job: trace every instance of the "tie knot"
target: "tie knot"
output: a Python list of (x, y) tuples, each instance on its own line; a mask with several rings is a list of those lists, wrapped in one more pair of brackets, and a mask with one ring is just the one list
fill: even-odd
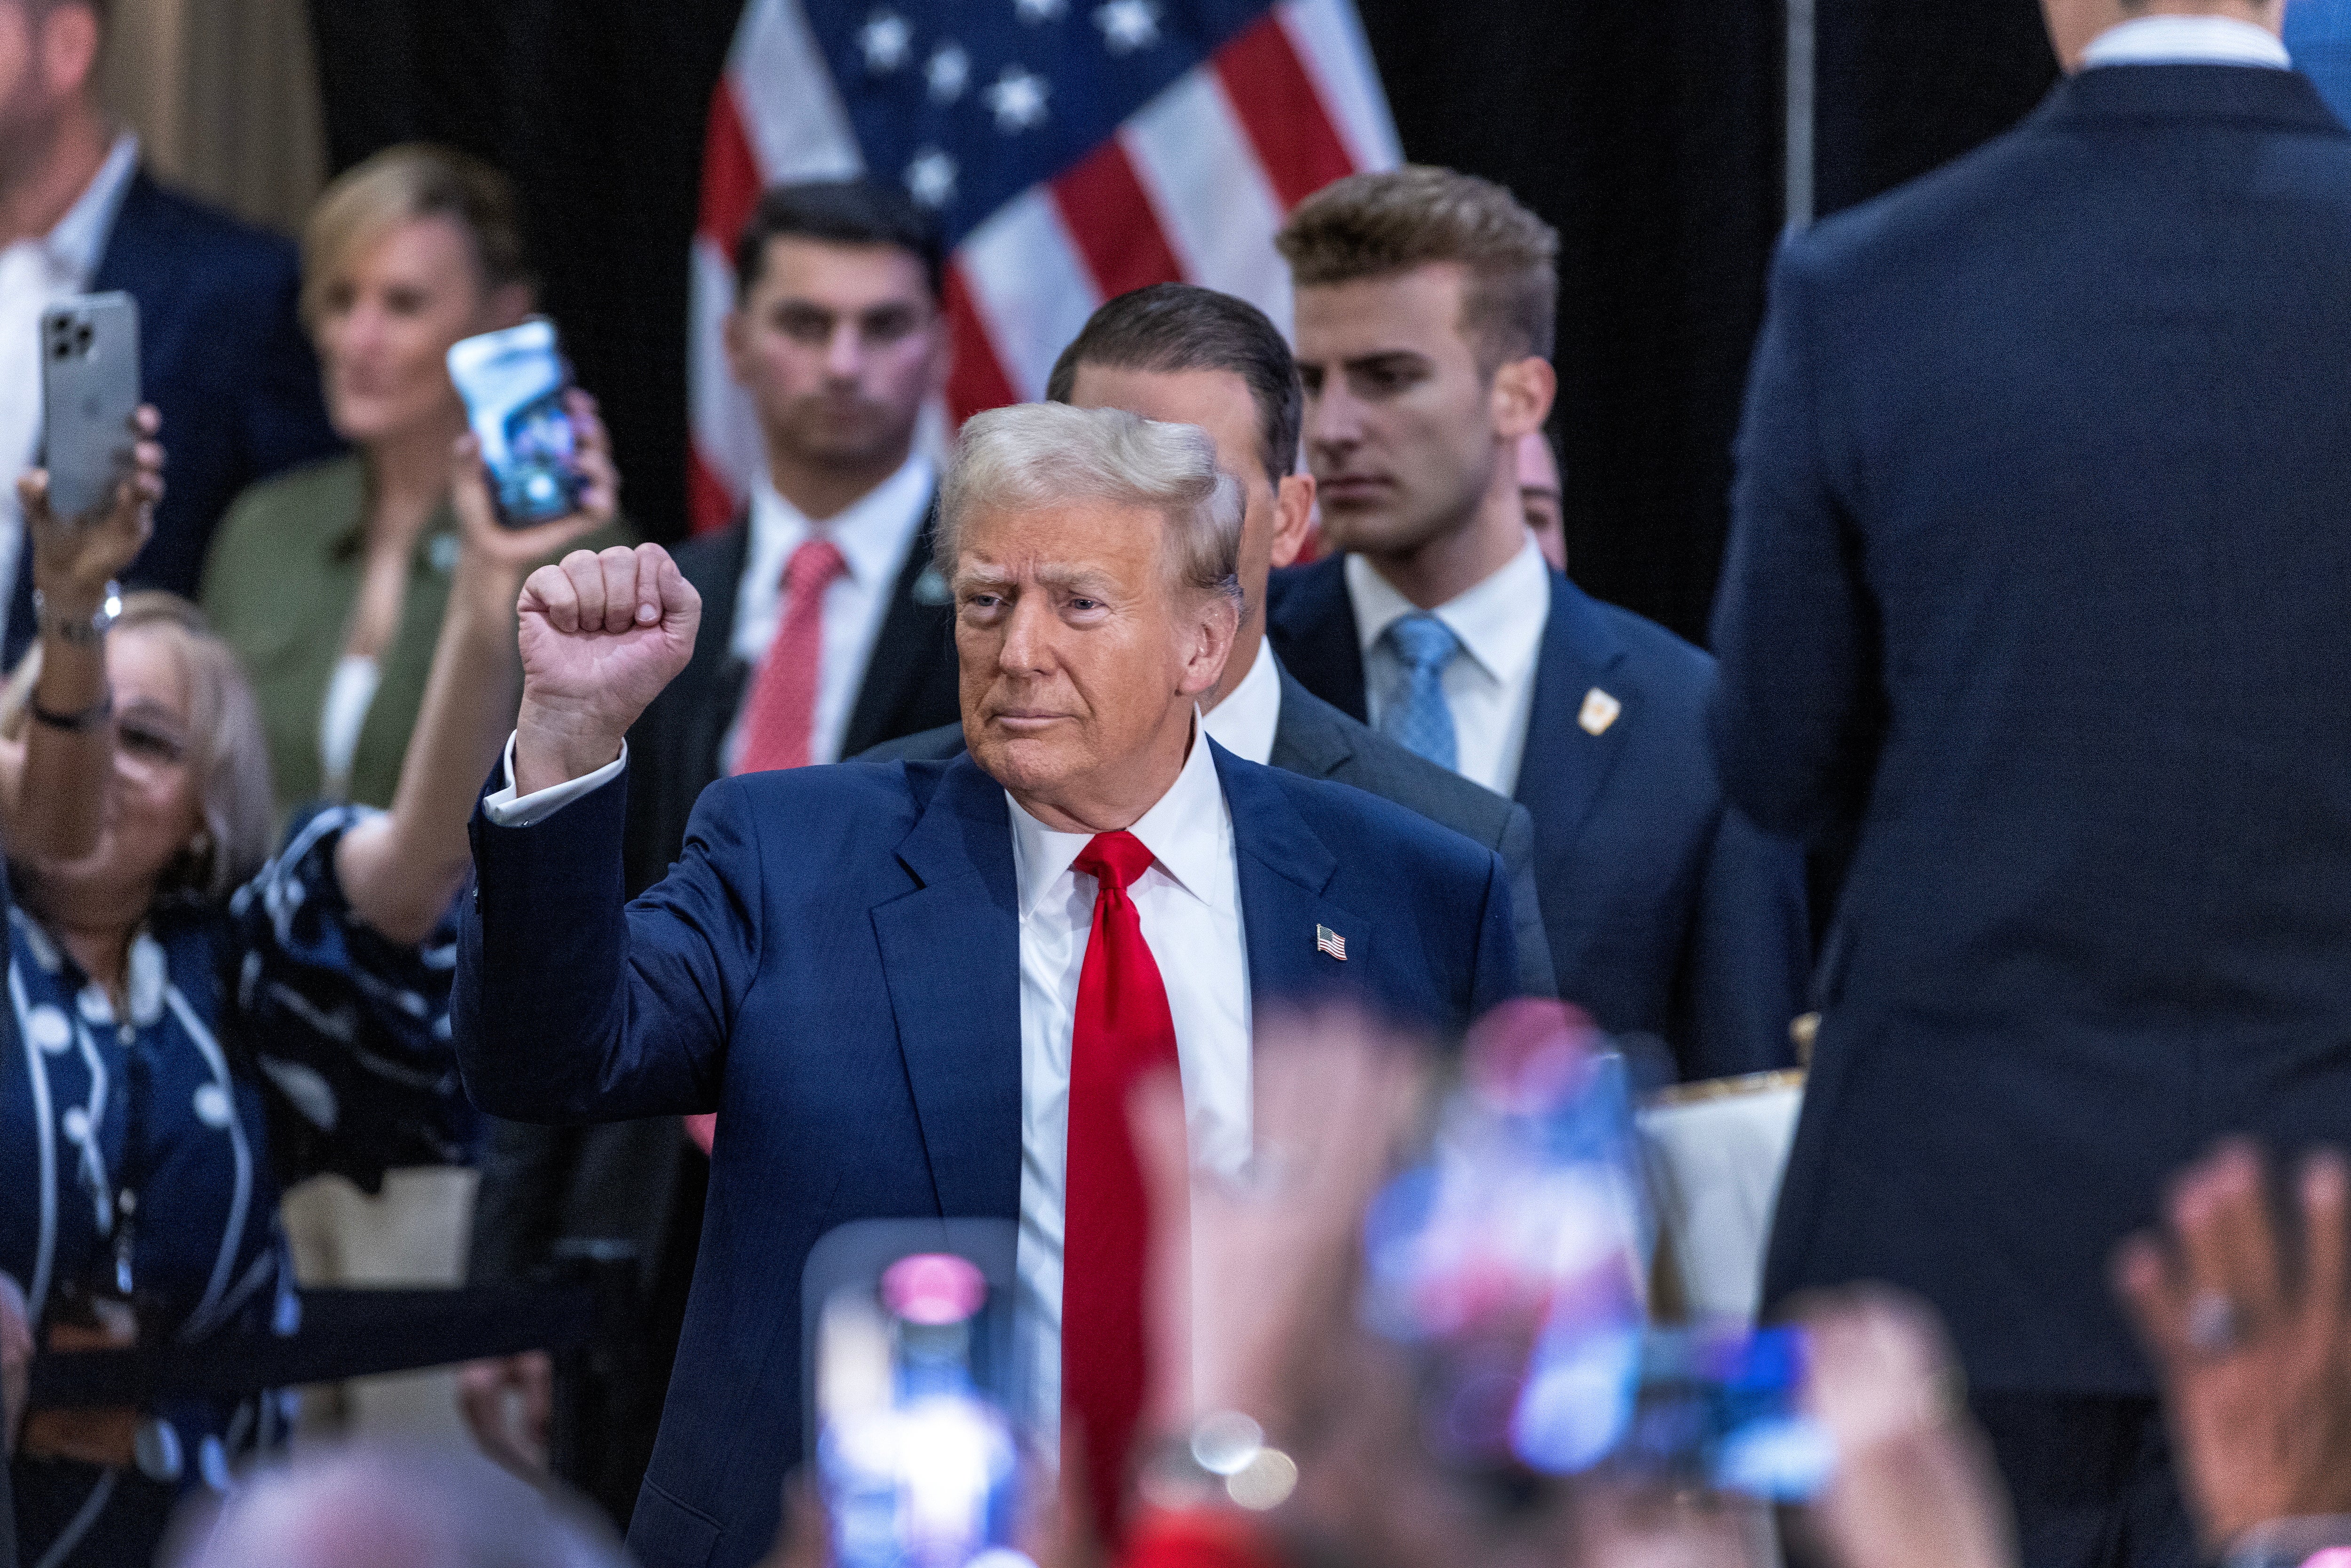
[(1400, 618), (1390, 624), (1384, 634), (1401, 663), (1409, 669), (1443, 671), (1462, 646), (1457, 634), (1442, 620), (1428, 612), (1416, 612)]
[(796, 596), (828, 586), (832, 580), (846, 570), (845, 559), (838, 546), (826, 537), (813, 537), (799, 545), (789, 559), (785, 571), (785, 586), (788, 593)]
[(1099, 883), (1123, 891), (1153, 863), (1154, 854), (1131, 832), (1124, 830), (1095, 835), (1073, 861), (1074, 868), (1095, 877)]

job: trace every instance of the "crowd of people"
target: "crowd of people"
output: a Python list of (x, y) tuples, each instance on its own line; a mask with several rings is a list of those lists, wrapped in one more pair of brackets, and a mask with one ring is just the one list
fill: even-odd
[[(931, 216), (882, 180), (813, 180), (767, 192), (741, 234), (724, 344), (765, 459), (733, 524), (671, 549), (634, 541), (593, 397), (567, 392), (580, 499), (556, 521), (505, 527), (447, 356), (537, 307), (512, 190), (449, 149), (397, 145), (336, 178), (292, 247), (161, 187), (95, 97), (106, 10), (92, 0), (0, 0), (0, 463), (25, 469), (0, 514), (0, 801), (10, 993), (0, 1019), (0, 1358), (8, 1458), (0, 1564), (618, 1564), (873, 1563), (817, 1480), (803, 1281), (854, 1221), (932, 1218), (1001, 1227), (1021, 1462), (1008, 1556), (1040, 1568), (1811, 1562), (1835, 1568), (2284, 1568), (2351, 1546), (2351, 671), (2339, 671), (2350, 506), (2351, 139), (2284, 56), (2278, 0), (2044, 0), (2065, 79), (2031, 120), (1954, 166), (1786, 241), (1753, 369), (1711, 654), (1571, 580), (1553, 418), (1557, 236), (1506, 190), (1430, 166), (1351, 175), (1305, 199), (1280, 230), (1295, 327), (1213, 288), (1167, 282), (1108, 299), (1060, 355), (1042, 401), (975, 414), (942, 452), (919, 434), (950, 371), (946, 256)], [(1834, 1458), (1800, 1506), (1631, 1464), (1465, 1466), (1448, 1458), (1426, 1362), (1372, 1321), (1366, 1218), (1499, 1026), (1599, 1040), (1630, 1092), (1807, 1068), (1757, 1309), (1801, 1331), (1791, 1395)], [(306, 1288), (528, 1284), (584, 1246), (629, 1260), (628, 1334), (552, 1472), (557, 1362), (541, 1348), (406, 1379), (95, 1404), (37, 1397), (39, 1370), (77, 1354), (293, 1339)], [(140, 302), (142, 406), (110, 505), (58, 517), (39, 465), (41, 311), (117, 287)]]

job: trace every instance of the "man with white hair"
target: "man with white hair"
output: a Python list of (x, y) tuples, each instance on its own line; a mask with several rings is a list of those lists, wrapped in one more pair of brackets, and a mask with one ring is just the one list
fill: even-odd
[(1144, 1071), (1179, 1064), (1196, 1158), (1236, 1172), (1250, 1155), (1252, 1009), (1342, 989), (1419, 1025), (1452, 1031), (1513, 990), (1516, 959), (1507, 877), (1494, 853), (1374, 796), (1237, 759), (1199, 732), (1197, 703), (1217, 682), (1237, 630), (1242, 496), (1205, 432), (1125, 413), (1042, 404), (993, 411), (967, 423), (942, 488), (937, 558), (951, 578), (967, 755), (950, 761), (841, 765), (734, 777), (705, 791), (671, 876), (622, 907), (623, 733), (691, 653), (699, 601), (659, 547), (579, 553), (532, 576), (520, 604), (526, 687), (507, 767), (474, 826), (479, 891), (462, 934), (455, 1029), (469, 1090), (485, 1108), (511, 1119), (578, 1120), (719, 1113), (705, 1236), (663, 1429), (632, 1523), (630, 1546), (647, 1565), (749, 1563), (774, 1536), (779, 1480), (801, 1448), (801, 1268), (820, 1235), (860, 1218), (992, 1217), (1019, 1221), (1017, 1275), (1038, 1334), (1035, 1425), (1048, 1440), (1061, 1412), (1082, 1427), (1097, 1516), (1112, 1520), (1143, 1389), (1143, 1196), (1125, 1123), (1125, 1091)]

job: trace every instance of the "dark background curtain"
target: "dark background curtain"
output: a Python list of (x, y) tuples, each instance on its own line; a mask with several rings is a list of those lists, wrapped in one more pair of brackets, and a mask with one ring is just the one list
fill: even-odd
[[(1475, 172), (1505, 183), (1562, 231), (1559, 438), (1565, 465), (1571, 570), (1595, 593), (1701, 639), (1725, 532), (1731, 438), (1782, 206), (1782, 0), (1483, 0), (1473, 5), (1357, 0), (1408, 157)], [(733, 0), (311, 0), (332, 168), (406, 138), (441, 139), (488, 159), (517, 180), (549, 313), (562, 324), (582, 382), (602, 399), (628, 482), (627, 508), (652, 538), (674, 538), (684, 527), (686, 258), (694, 224), (705, 109), (739, 12)], [(2031, 106), (2053, 74), (2033, 0), (1821, 0), (1818, 188), (1823, 211), (1878, 191), (1999, 131)]]

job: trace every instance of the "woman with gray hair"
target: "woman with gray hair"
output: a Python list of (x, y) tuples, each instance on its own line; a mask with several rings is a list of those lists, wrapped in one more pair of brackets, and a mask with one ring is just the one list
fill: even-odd
[[(464, 825), (512, 709), (514, 599), (528, 563), (610, 518), (617, 484), (585, 400), (576, 406), (590, 486), (581, 514), (525, 532), (496, 526), (477, 459), (461, 443), (457, 501), (465, 532), (426, 697), (390, 810), (329, 805), (298, 812), (273, 860), (270, 767), (256, 705), (236, 660), (187, 602), (160, 593), (118, 595), (112, 580), (144, 543), (162, 457), (145, 410), (136, 469), (104, 517), (55, 518), (39, 472), (22, 480), (40, 643), (0, 695), (0, 824), (9, 871), (7, 989), (19, 1048), (0, 1057), (1, 1343), (29, 1328), (38, 1354), (292, 1328), (298, 1317), (277, 1202), (286, 1183), (327, 1169), (371, 1186), (390, 1165), (462, 1160), (475, 1132), (448, 1045), (449, 910), (468, 861)], [(5, 1431), (23, 1563), (47, 1567), (151, 1561), (174, 1499), (195, 1487), (225, 1488), (235, 1456), (283, 1438), (286, 1411), (277, 1395), (23, 1414), (12, 1387)]]

